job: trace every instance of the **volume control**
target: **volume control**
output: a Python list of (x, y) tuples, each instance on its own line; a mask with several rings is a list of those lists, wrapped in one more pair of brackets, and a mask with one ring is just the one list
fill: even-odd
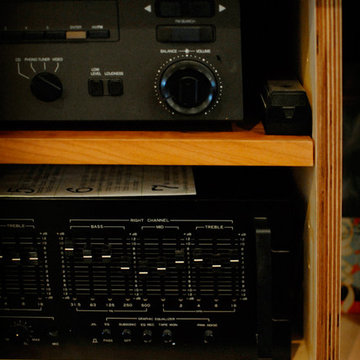
[(61, 82), (59, 78), (55, 75), (47, 72), (43, 72), (38, 74), (32, 79), (31, 86), (31, 91), (34, 96), (38, 99), (45, 102), (51, 102), (55, 101), (61, 97), (63, 92), (63, 87)]
[(217, 97), (218, 91), (218, 87), (216, 78), (212, 70), (204, 64), (198, 61), (190, 60), (181, 60), (172, 64), (165, 69), (160, 80), (160, 93), (162, 98), (172, 110), (184, 115), (196, 115), (207, 110)]

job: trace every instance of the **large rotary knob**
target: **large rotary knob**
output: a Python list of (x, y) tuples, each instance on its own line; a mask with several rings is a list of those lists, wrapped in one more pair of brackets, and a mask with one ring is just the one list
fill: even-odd
[(31, 91), (34, 96), (40, 100), (46, 102), (51, 102), (55, 101), (61, 97), (63, 92), (63, 87), (61, 82), (59, 78), (55, 75), (51, 73), (47, 72), (43, 72), (38, 74), (32, 79), (31, 84)]
[(188, 115), (194, 115), (199, 114), (205, 111), (211, 106), (217, 95), (217, 83), (215, 75), (209, 67), (198, 61), (192, 60), (180, 60), (167, 67), (163, 73), (160, 80), (160, 94), (171, 109), (181, 114)]

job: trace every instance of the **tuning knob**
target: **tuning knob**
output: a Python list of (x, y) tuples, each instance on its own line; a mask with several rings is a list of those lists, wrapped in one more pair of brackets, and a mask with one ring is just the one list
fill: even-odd
[(46, 102), (51, 102), (55, 101), (61, 97), (63, 92), (63, 87), (61, 82), (59, 78), (55, 75), (47, 72), (43, 72), (38, 74), (32, 79), (30, 87), (33, 95), (40, 100)]
[(200, 113), (209, 108), (215, 99), (217, 94), (217, 83), (215, 75), (209, 67), (200, 62), (192, 60), (182, 60), (172, 64), (165, 69), (160, 80), (160, 93), (163, 98), (170, 108), (181, 114), (188, 115), (195, 115)]

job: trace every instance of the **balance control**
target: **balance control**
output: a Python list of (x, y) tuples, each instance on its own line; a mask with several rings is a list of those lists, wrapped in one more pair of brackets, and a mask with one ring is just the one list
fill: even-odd
[(207, 66), (199, 61), (191, 60), (180, 60), (167, 67), (160, 78), (160, 94), (170, 108), (181, 114), (188, 115), (194, 115), (202, 113), (210, 107), (217, 96), (218, 88), (216, 78), (212, 70)]
[(43, 72), (36, 75), (32, 80), (30, 85), (32, 94), (38, 99), (45, 102), (51, 102), (55, 101), (61, 97), (63, 92), (63, 87), (61, 82), (59, 78), (55, 75), (51, 73), (47, 72)]

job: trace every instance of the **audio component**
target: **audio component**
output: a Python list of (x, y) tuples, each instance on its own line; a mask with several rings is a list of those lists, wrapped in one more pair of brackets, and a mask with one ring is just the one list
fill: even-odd
[[(292, 269), (289, 250), (293, 247), (294, 233), (292, 218), (293, 209), (282, 190), (260, 190), (256, 188), (260, 182), (251, 180), (247, 170), (222, 169), (223, 180), (217, 178), (211, 169), (196, 169), (197, 195), (141, 198), (91, 198), (83, 196), (68, 198), (30, 198), (20, 194), (27, 189), (8, 189), (13, 193), (17, 190), (18, 196), (2, 197), (0, 205), (0, 357), (5, 358), (112, 359), (166, 359), (170, 356), (175, 359), (250, 359), (261, 358), (286, 359), (290, 358), (289, 295), (289, 279)], [(271, 173), (261, 172), (268, 178)]]
[(96, 121), (241, 120), (243, 116), (242, 91), (240, 14), (239, 1), (227, 0), (140, 0), (135, 2), (127, 0), (21, 1), (8, 0), (0, 2), (0, 80), (3, 85), (0, 90), (1, 124), (10, 124), (17, 121)]
[(266, 83), (260, 96), (263, 107), (263, 112), (262, 121), (265, 129), (265, 133), (271, 135), (311, 135), (312, 131), (312, 116), (311, 107), (305, 90), (298, 80), (268, 80)]

